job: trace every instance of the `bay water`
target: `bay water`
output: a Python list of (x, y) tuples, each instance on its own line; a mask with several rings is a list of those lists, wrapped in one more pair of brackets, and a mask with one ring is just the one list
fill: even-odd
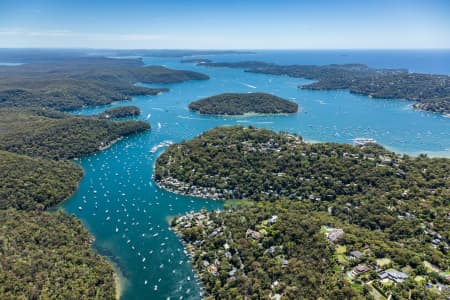
[[(208, 74), (211, 80), (162, 85), (143, 85), (151, 87), (168, 87), (171, 91), (155, 96), (138, 96), (129, 101), (117, 102), (107, 106), (87, 108), (72, 112), (76, 114), (90, 115), (98, 113), (108, 108), (127, 105), (137, 105), (143, 114), (134, 118), (147, 121), (153, 126), (151, 131), (124, 138), (108, 149), (77, 160), (86, 172), (77, 192), (62, 205), (63, 209), (81, 219), (95, 239), (94, 247), (102, 254), (108, 256), (115, 264), (120, 275), (121, 299), (200, 299), (200, 289), (187, 256), (179, 239), (169, 228), (169, 219), (173, 216), (200, 209), (221, 209), (223, 202), (178, 195), (159, 189), (151, 178), (156, 157), (164, 150), (160, 147), (154, 154), (150, 151), (152, 147), (166, 141), (178, 142), (192, 138), (213, 127), (224, 125), (250, 125), (301, 134), (308, 141), (351, 143), (353, 138), (362, 137), (373, 138), (390, 150), (413, 155), (425, 153), (431, 156), (450, 156), (450, 119), (438, 114), (415, 111), (410, 107), (414, 102), (403, 100), (372, 99), (365, 96), (352, 94), (345, 90), (333, 91), (312, 91), (302, 90), (297, 87), (310, 81), (304, 79), (249, 73), (239, 69), (209, 68), (180, 63), (180, 58), (158, 58), (144, 57), (146, 65), (163, 65), (171, 68), (192, 70)], [(340, 50), (336, 51), (259, 51), (254, 54), (217, 55), (206, 57), (215, 61), (232, 61), (255, 60), (285, 64), (365, 63), (372, 67), (407, 68), (415, 72), (450, 74), (450, 51), (360, 51)], [(187, 107), (191, 101), (224, 92), (267, 92), (296, 102), (301, 106), (298, 114), (274, 116), (260, 115), (232, 117), (205, 116), (189, 111)]]

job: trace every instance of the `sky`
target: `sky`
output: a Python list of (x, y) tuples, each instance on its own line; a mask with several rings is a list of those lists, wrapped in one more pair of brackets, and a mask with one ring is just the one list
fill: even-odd
[(122, 0), (0, 0), (0, 48), (88, 48), (143, 49), (393, 49), (450, 48), (450, 0), (315, 0), (309, 1), (293, 0)]

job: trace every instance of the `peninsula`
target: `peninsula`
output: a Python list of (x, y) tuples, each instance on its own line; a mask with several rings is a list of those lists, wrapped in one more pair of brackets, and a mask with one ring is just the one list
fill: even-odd
[(279, 65), (255, 61), (245, 61), (243, 62), (230, 62), (217, 63), (211, 62), (199, 63), (199, 65), (209, 67), (218, 67), (243, 68), (248, 72), (278, 75), (286, 75), (292, 77), (309, 79), (317, 81), (312, 83), (300, 86), (301, 89), (320, 90), (347, 89), (352, 93), (356, 93), (375, 98), (400, 99), (412, 100), (418, 102), (412, 107), (422, 110), (446, 114), (450, 114), (450, 76), (429, 74), (411, 73), (404, 69), (374, 69), (362, 64), (351, 64), (337, 65), (337, 64), (318, 66), (310, 65)]
[[(450, 226), (448, 220), (450, 212), (447, 202), (450, 196), (450, 187), (448, 175), (450, 160), (446, 158), (429, 158), (424, 155), (415, 158), (394, 153), (374, 144), (359, 146), (330, 143), (305, 143), (300, 136), (250, 127), (226, 126), (212, 129), (191, 140), (170, 146), (157, 160), (155, 168), (155, 179), (160, 186), (178, 193), (218, 199), (250, 199), (235, 208), (221, 212), (202, 212), (187, 214), (175, 219), (172, 224), (190, 250), (194, 263), (208, 294), (216, 296), (225, 293), (240, 295), (249, 292), (260, 297), (279, 295), (289, 298), (302, 298), (333, 297), (322, 293), (334, 293), (333, 283), (344, 287), (339, 278), (343, 278), (354, 287), (353, 293), (382, 291), (385, 296), (394, 295), (400, 298), (413, 294), (421, 294), (427, 281), (433, 283), (429, 293), (438, 292), (438, 286), (446, 284), (449, 263)], [(295, 289), (301, 284), (294, 278), (323, 283), (303, 289)], [(325, 265), (323, 269), (305, 253), (315, 253)], [(331, 276), (329, 281), (321, 276)], [(311, 265), (319, 269), (307, 269)], [(301, 234), (308, 231), (307, 237)]]
[(117, 59), (97, 57), (83, 57), (54, 61), (39, 61), (17, 66), (0, 66), (0, 107), (30, 107), (49, 108), (59, 110), (77, 109), (89, 105), (102, 105), (109, 104), (114, 101), (129, 100), (135, 95), (155, 95), (169, 90), (166, 88), (149, 88), (135, 85), (135, 83), (143, 83), (164, 84), (181, 82), (189, 80), (205, 80), (210, 78), (206, 75), (192, 71), (174, 70), (159, 66), (144, 66), (142, 59)]
[(225, 115), (242, 115), (248, 113), (277, 114), (290, 113), (294, 113), (298, 111), (298, 104), (270, 94), (264, 93), (224, 93), (195, 101), (189, 104), (189, 109), (196, 111), (202, 114)]

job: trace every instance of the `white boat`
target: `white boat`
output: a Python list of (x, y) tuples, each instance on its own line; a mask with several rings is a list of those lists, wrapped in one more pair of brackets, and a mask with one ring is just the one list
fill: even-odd
[(362, 146), (368, 144), (375, 144), (378, 142), (374, 139), (370, 138), (355, 138), (352, 140), (354, 145), (358, 146)]

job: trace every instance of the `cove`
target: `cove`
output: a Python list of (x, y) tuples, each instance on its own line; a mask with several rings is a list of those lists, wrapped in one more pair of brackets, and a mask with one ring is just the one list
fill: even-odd
[[(152, 179), (153, 166), (157, 157), (164, 149), (151, 153), (150, 148), (164, 141), (177, 142), (192, 138), (213, 127), (223, 125), (237, 125), (262, 127), (278, 131), (286, 131), (301, 134), (306, 140), (348, 143), (355, 137), (371, 137), (389, 149), (414, 155), (421, 153), (439, 156), (450, 156), (450, 119), (437, 114), (414, 111), (410, 107), (412, 102), (395, 100), (373, 99), (343, 91), (315, 91), (299, 90), (297, 86), (308, 81), (296, 78), (248, 73), (238, 69), (215, 69), (180, 63), (180, 58), (144, 58), (146, 65), (163, 65), (170, 68), (195, 70), (209, 75), (212, 79), (205, 81), (195, 81), (166, 85), (171, 91), (157, 96), (146, 96), (134, 97), (132, 101), (117, 102), (107, 106), (86, 108), (72, 113), (87, 115), (96, 114), (108, 108), (126, 105), (137, 105), (143, 113), (134, 119), (142, 119), (151, 123), (153, 130), (125, 138), (105, 150), (77, 160), (86, 173), (76, 193), (63, 204), (63, 209), (81, 219), (96, 239), (94, 246), (102, 253), (112, 256), (122, 274), (122, 299), (180, 299), (200, 299), (200, 289), (182, 245), (174, 233), (169, 230), (168, 221), (170, 217), (193, 210), (222, 208), (222, 202), (177, 195), (158, 188)], [(225, 92), (257, 92), (271, 93), (295, 101), (301, 106), (298, 114), (274, 116), (261, 115), (230, 117), (220, 117), (200, 115), (189, 111), (186, 105), (197, 99)], [(222, 61), (255, 60), (276, 61), (287, 63), (304, 63), (312, 54), (300, 52), (296, 53), (262, 52), (254, 55), (211, 56), (211, 60)], [(408, 60), (404, 61), (387, 58), (381, 55), (380, 64), (393, 64), (385, 67), (401, 67), (409, 64), (411, 69), (424, 67), (410, 65), (414, 59), (407, 55)], [(323, 63), (333, 62), (342, 63), (339, 59), (351, 61), (352, 55), (342, 56), (338, 53), (327, 52), (321, 56)], [(372, 56), (359, 53), (353, 62), (365, 63), (366, 56), (373, 60)], [(315, 64), (320, 62), (320, 53), (314, 55)], [(157, 88), (163, 85), (150, 85)]]

